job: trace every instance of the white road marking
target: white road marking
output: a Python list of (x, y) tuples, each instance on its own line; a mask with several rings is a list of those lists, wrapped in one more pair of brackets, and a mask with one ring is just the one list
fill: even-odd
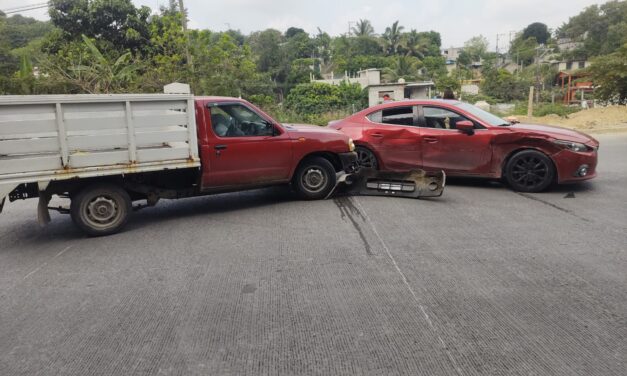
[(452, 364), (455, 368), (458, 375), (463, 375), (463, 372), (453, 357), (448, 348), (448, 347), (440, 335), (437, 328), (433, 323), (425, 308), (418, 298), (415, 292), (409, 283), (407, 278), (398, 265), (398, 264), (392, 255), (388, 247), (378, 232), (374, 224), (361, 204), (356, 197), (351, 198), (354, 200), (361, 210), (366, 221), (372, 229), (374, 233), (386, 252), (388, 257), (392, 262), (396, 270), (401, 277), (406, 287), (411, 294), (414, 300), (419, 307), (426, 321), (431, 329), (437, 337)]
[(47, 265), (50, 260), (51, 262), (52, 261), (60, 256), (71, 248), (72, 248), (72, 246), (68, 246), (62, 250), (54, 256), (48, 261), (43, 263), (43, 264), (38, 267), (27, 274), (23, 279), (24, 280), (25, 280), (40, 270)]

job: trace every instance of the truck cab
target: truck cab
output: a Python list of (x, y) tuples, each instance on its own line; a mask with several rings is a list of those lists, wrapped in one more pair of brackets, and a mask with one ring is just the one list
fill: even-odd
[[(305, 159), (322, 158), (329, 162), (336, 172), (349, 170), (355, 158), (352, 141), (338, 132), (316, 126), (281, 124), (255, 106), (241, 99), (224, 97), (201, 97), (195, 99), (196, 124), (198, 133), (198, 142), (202, 168), (201, 189), (205, 191), (233, 190), (239, 188), (278, 184), (291, 182), (298, 167)], [(320, 174), (313, 170), (303, 177), (305, 182), (313, 182), (315, 177), (321, 178)], [(298, 189), (299, 185), (296, 181), (294, 186)]]

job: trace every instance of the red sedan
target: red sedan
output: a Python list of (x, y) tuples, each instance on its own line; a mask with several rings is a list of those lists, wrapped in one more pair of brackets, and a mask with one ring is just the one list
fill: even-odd
[(356, 145), (360, 164), (365, 167), (384, 170), (399, 171), (421, 168), (428, 171), (443, 170), (450, 176), (482, 177), (499, 179), (503, 178), (515, 191), (536, 192), (545, 190), (553, 183), (567, 183), (590, 179), (596, 176), (598, 141), (588, 135), (572, 130), (556, 127), (540, 125), (513, 124), (467, 103), (451, 100), (408, 100), (387, 103), (366, 109), (343, 120), (330, 123), (329, 127), (340, 130), (353, 139)]

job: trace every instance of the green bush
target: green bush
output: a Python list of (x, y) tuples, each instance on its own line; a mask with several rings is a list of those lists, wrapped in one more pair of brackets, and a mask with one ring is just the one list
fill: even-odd
[(580, 111), (582, 109), (579, 107), (575, 107), (565, 106), (561, 104), (540, 104), (539, 106), (535, 106), (533, 112), (534, 116), (539, 117), (554, 114), (562, 117), (566, 117), (570, 114)]
[[(562, 117), (566, 117), (571, 114), (577, 112), (582, 109), (578, 107), (572, 107), (561, 104), (542, 103), (540, 104), (534, 104), (533, 111), (533, 116), (540, 117), (550, 115), (557, 115)], [(513, 115), (521, 115), (526, 116), (528, 103), (527, 101), (519, 101), (515, 103), (515, 107)]]
[(285, 103), (287, 109), (306, 116), (350, 108), (361, 109), (367, 99), (364, 92), (358, 84), (347, 84), (343, 83), (338, 86), (322, 83), (308, 83), (298, 85), (290, 91)]

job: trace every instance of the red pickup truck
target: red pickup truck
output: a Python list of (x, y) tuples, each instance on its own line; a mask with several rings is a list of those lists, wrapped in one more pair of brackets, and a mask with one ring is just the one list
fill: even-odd
[[(136, 95), (17, 96), (0, 98), (0, 212), (7, 195), (10, 201), (39, 197), (39, 223), (49, 222), (48, 209), (71, 214), (74, 223), (87, 234), (94, 236), (107, 235), (120, 231), (127, 222), (134, 201), (145, 201), (148, 206), (155, 205), (161, 198), (172, 199), (243, 190), (273, 185), (290, 184), (299, 196), (308, 200), (325, 198), (331, 193), (343, 172), (350, 172), (356, 164), (353, 141), (341, 132), (316, 126), (281, 124), (253, 105), (241, 99), (220, 97), (196, 97), (170, 94)], [(70, 199), (69, 207), (48, 208), (53, 194)]]

